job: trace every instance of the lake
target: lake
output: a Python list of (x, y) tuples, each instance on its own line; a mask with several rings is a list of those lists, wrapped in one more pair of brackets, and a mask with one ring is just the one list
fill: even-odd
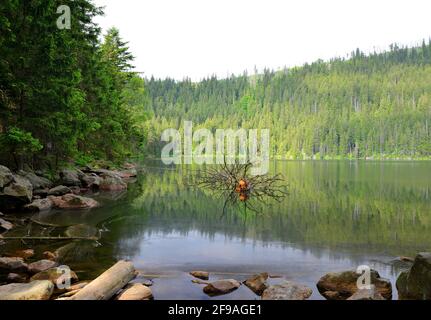
[[(328, 272), (355, 269), (360, 265), (368, 265), (377, 270), (381, 276), (391, 280), (396, 299), (395, 279), (404, 265), (393, 260), (400, 256), (414, 256), (418, 251), (431, 251), (431, 162), (349, 161), (275, 161), (271, 163), (271, 173), (281, 173), (286, 180), (288, 195), (280, 202), (270, 199), (265, 203), (258, 203), (252, 211), (242, 205), (228, 206), (223, 213), (225, 199), (214, 190), (201, 189), (187, 185), (189, 180), (199, 168), (189, 166), (167, 167), (155, 160), (144, 164), (144, 172), (129, 188), (128, 192), (93, 194), (104, 206), (91, 211), (38, 213), (33, 219), (40, 222), (64, 226), (84, 223), (100, 228), (102, 237), (99, 242), (74, 242), (68, 245), (66, 262), (77, 272), (81, 279), (92, 279), (119, 259), (130, 259), (153, 283), (152, 290), (156, 299), (259, 299), (245, 285), (231, 294), (210, 298), (203, 293), (201, 285), (192, 283), (188, 271), (205, 270), (211, 273), (212, 279), (231, 278), (242, 280), (252, 273), (265, 272), (278, 276), (270, 280), (273, 284), (287, 278), (307, 285), (313, 289), (312, 299), (323, 299), (315, 285), (321, 276)], [(35, 246), (37, 252), (55, 249), (68, 243), (15, 243), (0, 246), (2, 251)], [(17, 228), (14, 233), (51, 233), (50, 228), (33, 224), (32, 230)]]

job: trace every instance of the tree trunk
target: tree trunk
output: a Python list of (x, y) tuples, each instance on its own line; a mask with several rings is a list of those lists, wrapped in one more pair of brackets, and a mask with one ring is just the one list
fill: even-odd
[(129, 282), (135, 277), (135, 269), (132, 263), (124, 260), (118, 262), (113, 266), (97, 278), (91, 282), (71, 298), (71, 300), (109, 300), (113, 296)]

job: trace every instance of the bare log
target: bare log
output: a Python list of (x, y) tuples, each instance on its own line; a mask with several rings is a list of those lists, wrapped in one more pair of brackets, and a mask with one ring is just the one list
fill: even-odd
[(71, 297), (71, 300), (108, 300), (116, 294), (121, 289), (135, 277), (135, 269), (132, 263), (124, 260), (118, 262), (113, 266), (87, 285), (77, 293)]
[(95, 241), (100, 239), (97, 237), (65, 237), (59, 236), (61, 237), (49, 236), (16, 236), (6, 237), (6, 236), (1, 239), (6, 240), (84, 240)]

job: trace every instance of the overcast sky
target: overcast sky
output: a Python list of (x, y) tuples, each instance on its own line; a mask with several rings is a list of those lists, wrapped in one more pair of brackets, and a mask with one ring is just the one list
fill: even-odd
[(251, 74), (255, 67), (260, 71), (265, 67), (276, 69), (286, 66), (294, 66), (320, 59), (327, 59), (337, 56), (344, 56), (358, 47), (365, 51), (386, 49), (389, 44), (396, 42), (409, 45), (419, 43), (422, 38), (428, 39), (431, 35), (431, 0), (244, 0), (95, 0), (96, 5), (105, 6), (105, 16), (96, 19), (104, 30), (112, 26), (118, 27), (123, 38), (128, 41), (135, 58), (136, 71), (145, 72), (145, 76), (180, 78), (189, 77), (195, 80), (214, 74), (221, 78), (231, 73), (238, 74), (247, 69)]

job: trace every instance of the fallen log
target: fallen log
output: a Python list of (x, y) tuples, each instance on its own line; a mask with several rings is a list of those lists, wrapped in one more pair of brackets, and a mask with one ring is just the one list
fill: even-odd
[(96, 241), (100, 239), (97, 237), (65, 237), (61, 236), (57, 237), (53, 236), (12, 236), (8, 237), (6, 236), (1, 239), (6, 240), (83, 240)]
[(130, 282), (135, 276), (135, 269), (132, 263), (127, 261), (121, 260), (94, 280), (87, 285), (77, 293), (70, 298), (70, 300), (108, 300), (113, 297), (116, 293)]

